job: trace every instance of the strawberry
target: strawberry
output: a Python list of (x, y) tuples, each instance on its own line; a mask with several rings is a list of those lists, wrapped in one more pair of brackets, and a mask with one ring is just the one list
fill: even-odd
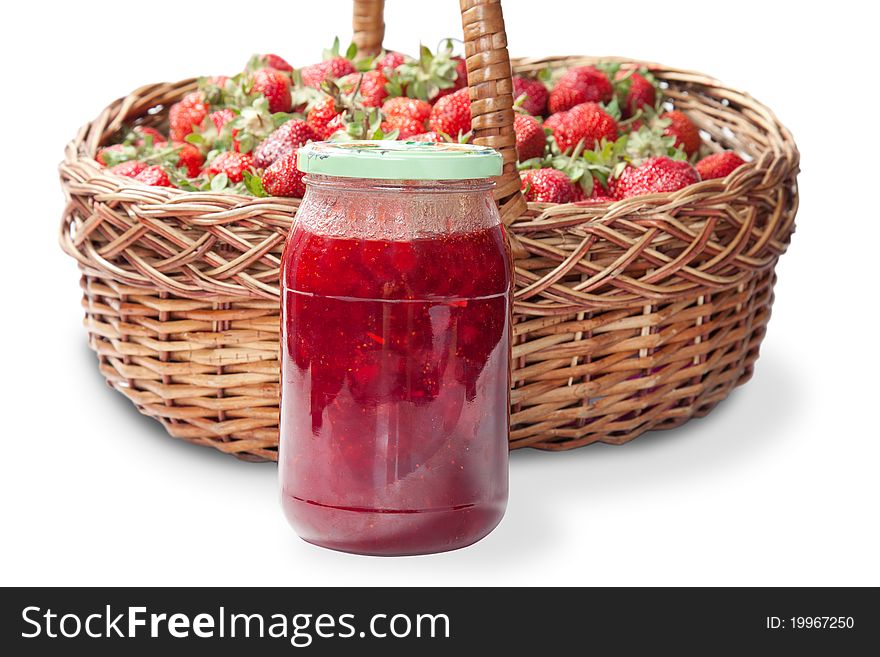
[(315, 140), (317, 136), (309, 124), (299, 119), (291, 119), (272, 132), (267, 138), (258, 145), (254, 151), (254, 159), (256, 167), (265, 169), (281, 157), (294, 152), (300, 147), (310, 141)]
[(732, 151), (722, 151), (708, 156), (699, 161), (696, 165), (696, 169), (702, 180), (721, 178), (726, 178), (730, 173), (746, 163), (739, 155)]
[(305, 185), (303, 181), (304, 173), (297, 169), (297, 152), (293, 151), (277, 159), (263, 174), (262, 183), (264, 191), (271, 196), (292, 197), (302, 198), (305, 192)]
[(330, 49), (325, 49), (323, 53), (323, 61), (300, 69), (300, 78), (303, 84), (308, 87), (320, 88), (322, 83), (328, 80), (334, 81), (357, 71), (353, 61), (357, 53), (357, 49), (354, 44), (350, 45), (344, 56), (340, 54), (340, 42), (338, 36)]
[(229, 80), (228, 76), (221, 75), (217, 76), (211, 76), (205, 79), (206, 84), (221, 88), (225, 87)]
[(153, 165), (147, 167), (135, 176), (134, 179), (145, 184), (152, 186), (157, 186), (168, 187), (172, 186), (167, 173), (163, 167), (157, 165)]
[(455, 89), (460, 89), (468, 86), (468, 79), (466, 61), (462, 56), (456, 56), (451, 59), (456, 60), (456, 72)]
[(222, 130), (225, 125), (237, 117), (233, 109), (225, 108), (213, 112), (208, 115), (208, 117), (215, 126), (218, 133)]
[[(95, 160), (102, 166), (106, 166), (112, 154), (119, 154), (125, 152), (128, 147), (123, 144), (114, 144), (112, 145), (101, 149), (97, 152)], [(106, 154), (107, 159), (104, 158)]]
[(564, 153), (574, 148), (583, 140), (583, 149), (592, 150), (603, 138), (613, 142), (617, 137), (617, 123), (598, 103), (588, 102), (575, 106), (552, 124), (552, 134), (560, 151)]
[(324, 139), (329, 139), (336, 133), (341, 131), (346, 132), (346, 122), (344, 113), (340, 113), (333, 117), (326, 127)]
[(147, 138), (151, 138), (153, 146), (157, 146), (167, 142), (166, 138), (162, 133), (155, 129), (147, 126), (137, 126), (132, 129), (140, 138), (135, 143), (135, 145), (140, 146), (146, 143)]
[(261, 94), (268, 100), (270, 112), (290, 112), (292, 105), (290, 77), (283, 72), (270, 68), (264, 68), (253, 72), (251, 94), (256, 95)]
[(414, 135), (409, 138), (409, 141), (439, 143), (444, 143), (448, 141), (443, 135), (435, 131), (430, 131), (423, 133)]
[(613, 96), (613, 87), (606, 75), (593, 66), (572, 67), (560, 77), (550, 94), (548, 101), (548, 108), (551, 113), (568, 110), (576, 105), (588, 102), (609, 102)]
[[(593, 187), (592, 192), (589, 197), (580, 199), (581, 202), (587, 204), (596, 204), (600, 203), (611, 202), (615, 200), (608, 190), (602, 185), (601, 181), (594, 177), (593, 180)], [(580, 191), (583, 196), (583, 188), (579, 185), (575, 188)]]
[(402, 116), (394, 116), (382, 122), (380, 126), (383, 133), (387, 134), (397, 130), (397, 139), (408, 139), (425, 131), (425, 123)]
[(632, 116), (639, 109), (646, 107), (654, 107), (656, 100), (656, 89), (650, 81), (638, 72), (623, 70), (619, 70), (615, 77), (619, 93), (623, 96), (622, 109), (624, 116)]
[(557, 112), (559, 113), (552, 114), (544, 120), (543, 125), (544, 128), (551, 131), (555, 130), (561, 123), (566, 116), (566, 112)]
[(406, 62), (406, 56), (401, 53), (393, 51), (385, 51), (382, 55), (376, 58), (373, 63), (374, 69), (382, 71), (386, 69), (395, 69)]
[(254, 168), (253, 155), (230, 151), (220, 153), (212, 159), (203, 172), (210, 177), (225, 174), (231, 183), (237, 183), (242, 181), (244, 176), (244, 171)]
[(461, 134), (469, 132), (471, 127), (471, 109), (468, 89), (463, 88), (438, 100), (433, 106), (429, 124), (432, 131), (445, 133), (456, 139)]
[(671, 122), (664, 130), (664, 134), (675, 138), (675, 146), (681, 148), (689, 157), (698, 151), (702, 143), (698, 128), (696, 126), (687, 115), (680, 111), (675, 110), (664, 113), (659, 118)]
[(404, 97), (394, 97), (385, 101), (381, 108), (383, 114), (388, 118), (395, 116), (401, 116), (419, 121), (426, 122), (431, 115), (432, 107), (430, 103), (422, 100)]
[(180, 148), (176, 166), (185, 168), (188, 177), (196, 177), (201, 174), (202, 165), (204, 164), (205, 158), (199, 149), (193, 145), (186, 142), (174, 142), (174, 146)]
[(568, 87), (557, 87), (552, 90), (548, 98), (548, 109), (552, 114), (557, 113), (564, 112), (579, 104), (586, 102), (586, 95), (580, 90)]
[(524, 111), (534, 116), (542, 116), (546, 110), (549, 92), (544, 84), (539, 80), (519, 75), (515, 75), (512, 80), (513, 82), (513, 92), (514, 100), (524, 96), (521, 107)]
[(404, 97), (395, 97), (387, 100), (382, 106), (382, 114), (387, 118), (382, 128), (385, 133), (396, 129), (399, 133), (398, 138), (403, 139), (425, 132), (427, 123), (432, 111), (432, 106), (426, 101)]
[(335, 118), (341, 114), (342, 109), (337, 102), (332, 96), (327, 96), (316, 104), (315, 104), (308, 114), (306, 120), (319, 140), (324, 140), (331, 134), (328, 130), (328, 124)]
[(328, 79), (334, 80), (356, 72), (355, 66), (349, 59), (337, 55), (316, 64), (304, 67), (300, 71), (302, 82), (307, 87), (319, 88), (322, 82)]
[(564, 172), (551, 168), (525, 170), (520, 172), (521, 182), (521, 189), (527, 202), (555, 203), (568, 203), (573, 201), (576, 196), (575, 186)]
[(193, 132), (194, 127), (200, 125), (207, 115), (209, 110), (201, 92), (191, 92), (169, 108), (170, 137), (174, 141), (183, 141), (186, 136)]
[(521, 162), (526, 160), (543, 156), (546, 142), (546, 137), (543, 128), (538, 120), (531, 115), (523, 114), (517, 114), (514, 118), (514, 129), (516, 137), (516, 144), (518, 159)]
[(272, 53), (259, 56), (260, 63), (265, 67), (275, 69), (275, 70), (289, 73), (293, 71), (293, 68), (284, 58)]
[(357, 90), (361, 104), (365, 107), (379, 107), (388, 94), (386, 87), (387, 81), (382, 70), (373, 70), (362, 74), (354, 73), (345, 76), (339, 80), (339, 86), (343, 93), (350, 94)]
[(611, 184), (611, 190), (615, 198), (620, 199), (649, 194), (673, 192), (700, 181), (700, 177), (696, 170), (687, 161), (677, 161), (665, 156), (649, 158), (638, 166), (625, 168)]
[(110, 173), (125, 177), (134, 178), (146, 169), (147, 165), (141, 161), (131, 160), (116, 165), (106, 170)]
[[(208, 119), (214, 125), (216, 132), (212, 133), (208, 131), (210, 141), (225, 141), (228, 137), (232, 138), (231, 146), (234, 150), (239, 151), (239, 143), (236, 138), (240, 133), (239, 129), (231, 128), (229, 134), (222, 134), (225, 126), (229, 123), (237, 118), (238, 114), (229, 107), (209, 113)], [(205, 131), (205, 124), (203, 124), (202, 131)]]

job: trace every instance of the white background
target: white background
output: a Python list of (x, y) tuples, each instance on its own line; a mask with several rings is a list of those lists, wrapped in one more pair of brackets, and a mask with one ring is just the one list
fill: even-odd
[[(214, 585), (431, 584), (737, 585), (880, 584), (878, 561), (878, 391), (877, 263), (880, 258), (880, 218), (877, 205), (877, 45), (869, 3), (702, 2), (677, 0), (673, 10), (653, 2), (631, 0), (599, 10), (599, 2), (504, 2), (512, 55), (620, 54), (708, 72), (769, 104), (792, 130), (802, 151), (802, 204), (792, 248), (780, 263), (776, 305), (755, 377), (707, 417), (677, 430), (645, 436), (624, 447), (595, 446), (557, 455), (523, 450), (512, 455), (510, 504), (505, 520), (487, 539), (463, 551), (428, 557), (377, 559), (340, 554), (306, 545), (286, 526), (277, 501), (274, 464), (250, 464), (172, 439), (102, 382), (82, 327), (77, 267), (56, 246), (56, 232), (62, 205), (56, 170), (65, 143), (108, 102), (144, 83), (239, 70), (252, 52), (278, 52), (297, 66), (313, 63), (335, 35), (350, 37), (350, 2), (188, 3), (154, 0), (150, 2), (7, 3), (4, 9), (2, 133), (3, 227), (2, 415), (0, 583), (5, 584)], [(387, 45), (410, 51), (461, 31), (455, 1), (387, 0)]]

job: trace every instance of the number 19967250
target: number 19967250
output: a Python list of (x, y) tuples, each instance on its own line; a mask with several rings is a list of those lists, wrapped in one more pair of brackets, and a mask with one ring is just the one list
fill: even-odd
[(853, 629), (854, 625), (854, 618), (850, 616), (794, 616), (786, 618), (782, 618), (777, 616), (768, 616), (766, 619), (766, 629)]

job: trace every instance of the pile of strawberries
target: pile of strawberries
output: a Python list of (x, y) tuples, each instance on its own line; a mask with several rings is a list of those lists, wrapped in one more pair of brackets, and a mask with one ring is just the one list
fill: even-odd
[[(338, 38), (320, 62), (297, 69), (275, 54), (253, 56), (241, 74), (201, 78), (197, 87), (168, 109), (165, 129), (136, 124), (115, 143), (100, 150), (95, 159), (110, 172), (147, 184), (196, 191), (227, 191), (263, 196), (302, 197), (305, 185), (296, 166), (297, 148), (314, 140), (395, 139), (436, 142), (469, 140), (471, 112), (465, 63), (448, 40), (435, 53), (422, 46), (417, 59), (390, 50), (372, 58), (358, 57), (354, 46), (340, 54)], [(703, 179), (726, 176), (745, 162), (729, 150), (700, 157), (705, 148), (698, 129), (687, 115), (665, 106), (661, 88), (647, 71), (617, 64), (574, 67), (552, 75), (548, 69), (533, 77), (513, 76), (517, 112), (514, 126), (524, 195), (529, 201), (597, 203), (651, 193), (674, 191)]]
[(703, 155), (704, 145), (698, 128), (685, 112), (672, 109), (664, 99), (661, 87), (647, 70), (614, 62), (592, 66), (577, 66), (558, 73), (554, 78), (547, 70), (535, 77), (514, 76), (513, 81), (519, 112), (514, 123), (523, 191), (528, 201), (562, 203), (601, 203), (648, 194), (672, 192), (705, 179), (726, 177), (745, 162), (732, 150)]

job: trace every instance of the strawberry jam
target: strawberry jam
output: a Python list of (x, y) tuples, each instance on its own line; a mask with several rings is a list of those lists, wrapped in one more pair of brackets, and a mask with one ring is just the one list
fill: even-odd
[(506, 239), (486, 180), (450, 182), (351, 180), (309, 174), (307, 192), (285, 250), (282, 268), (282, 384), (280, 469), (283, 508), (291, 524), (306, 541), (338, 550), (377, 555), (404, 555), (451, 550), (480, 540), (500, 521), (506, 505), (511, 281), (511, 268)]

